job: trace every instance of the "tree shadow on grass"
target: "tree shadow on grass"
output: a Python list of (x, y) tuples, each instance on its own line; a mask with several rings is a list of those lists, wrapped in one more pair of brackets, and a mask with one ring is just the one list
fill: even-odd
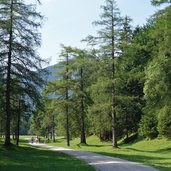
[[(159, 163), (160, 166), (157, 166), (156, 168), (162, 171), (170, 171), (171, 170), (170, 163), (162, 163), (164, 164)], [(158, 164), (158, 163), (157, 162), (157, 164)], [(168, 166), (167, 167), (167, 165), (168, 165)]]
[(158, 150), (151, 150), (153, 151), (147, 150), (141, 150), (133, 148), (124, 148), (132, 151), (142, 152), (155, 153), (162, 153), (169, 152), (170, 151), (171, 153), (171, 148), (165, 148)]
[(0, 159), (1, 157), (0, 164), (0, 171), (77, 171), (81, 170), (86, 171), (93, 171), (93, 167), (84, 164), (84, 162), (80, 161), (77, 159), (70, 157), (65, 154), (58, 152), (51, 151), (44, 149), (39, 149), (36, 147), (29, 147), (31, 146), (24, 147), (20, 147), (12, 146), (8, 149), (1, 146), (0, 147)]
[(81, 148), (82, 147), (98, 147), (96, 148), (101, 147), (113, 147), (110, 145), (100, 145), (86, 144), (77, 144), (77, 147)]
[[(159, 153), (163, 152), (161, 153), (167, 152), (171, 152), (171, 147), (168, 148), (157, 150), (154, 152), (158, 153), (161, 152)], [(170, 168), (170, 170), (171, 170), (171, 169)]]
[[(165, 161), (164, 163), (165, 158), (159, 157), (149, 156), (138, 154), (139, 155), (134, 155), (132, 151), (132, 154), (121, 154), (115, 153), (101, 152), (97, 152), (95, 153), (101, 154), (107, 156), (118, 158), (124, 159), (130, 161), (141, 163), (154, 167), (163, 171), (169, 171), (171, 170), (170, 167), (166, 166), (168, 165), (171, 165), (170, 163), (165, 163)], [(150, 161), (159, 161), (159, 162), (159, 163), (157, 163), (155, 162), (156, 165), (152, 164), (154, 163)], [(162, 165), (161, 163), (160, 163), (162, 161), (163, 161)]]

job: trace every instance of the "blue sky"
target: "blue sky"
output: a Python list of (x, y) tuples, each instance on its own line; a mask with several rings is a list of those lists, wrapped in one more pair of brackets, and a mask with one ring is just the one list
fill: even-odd
[[(60, 44), (70, 45), (70, 46), (83, 48), (86, 46), (79, 41), (86, 37), (86, 36), (90, 34), (94, 35), (96, 33), (96, 29), (91, 23), (95, 20), (99, 19), (100, 9), (100, 5), (104, 4), (104, 0), (42, 0), (43, 3), (38, 9), (45, 17), (43, 26), (41, 30), (42, 36), (42, 46), (39, 50), (39, 53), (42, 58), (51, 58), (50, 65), (57, 63), (59, 60), (59, 54), (61, 49)], [(142, 25), (146, 23), (146, 19), (150, 17), (157, 9), (156, 7), (152, 7), (149, 0), (116, 0), (122, 16), (129, 15), (133, 20), (133, 24), (134, 26), (138, 25)]]

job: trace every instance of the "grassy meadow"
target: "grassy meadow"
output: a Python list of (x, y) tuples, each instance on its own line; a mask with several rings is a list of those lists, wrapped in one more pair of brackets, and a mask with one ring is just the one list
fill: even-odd
[(50, 151), (45, 149), (35, 147), (28, 145), (28, 143), (22, 140), (21, 145), (17, 147), (13, 145), (9, 148), (7, 148), (3, 146), (2, 141), (0, 143), (0, 171), (81, 171), (94, 171), (94, 168), (77, 159), (71, 157), (62, 153), (54, 151)]
[[(124, 145), (120, 145), (118, 149), (112, 149), (111, 142), (99, 142), (98, 138), (94, 136), (90, 136), (92, 137), (87, 138), (87, 144), (89, 145), (80, 145), (79, 143), (79, 139), (75, 139), (71, 141), (71, 144), (70, 148), (86, 151), (89, 151), (98, 153), (109, 156), (116, 157), (129, 160), (134, 161), (148, 165), (150, 165), (162, 171), (171, 171), (171, 141), (170, 141), (166, 139), (144, 140), (138, 141), (130, 144)], [(57, 139), (56, 143), (50, 143), (50, 145), (60, 146), (67, 147), (66, 144), (66, 140), (61, 137)]]

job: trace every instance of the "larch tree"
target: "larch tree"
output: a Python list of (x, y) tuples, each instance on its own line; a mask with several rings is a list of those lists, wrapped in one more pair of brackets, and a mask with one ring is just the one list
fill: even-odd
[(65, 72), (64, 75), (64, 79), (67, 86), (65, 88), (65, 104), (66, 102), (65, 106), (66, 122), (66, 134), (67, 142), (67, 146), (70, 146), (70, 140), (69, 125), (69, 107), (68, 103), (69, 97), (69, 90), (68, 86), (69, 74), (69, 67), (68, 69), (69, 65), (69, 59), (68, 54), (65, 54), (66, 62)]
[(91, 55), (86, 51), (81, 49), (75, 48), (71, 48), (70, 50), (70, 54), (71, 52), (73, 56), (73, 62), (72, 66), (73, 70), (73, 77), (74, 85), (72, 90), (73, 98), (76, 104), (74, 106), (75, 110), (77, 107), (77, 111), (74, 113), (77, 113), (78, 121), (80, 136), (80, 143), (82, 144), (86, 144), (86, 111), (88, 104), (89, 95), (88, 94), (87, 89), (90, 84), (90, 71), (92, 60), (92, 55)]
[(119, 44), (119, 49), (120, 49), (119, 53), (119, 57), (117, 58), (116, 65), (117, 70), (116, 71), (117, 79), (116, 83), (117, 99), (117, 105), (118, 121), (118, 125), (119, 135), (122, 136), (122, 134), (126, 134), (126, 139), (128, 139), (130, 128), (131, 130), (133, 124), (135, 126), (133, 117), (131, 117), (135, 112), (130, 110), (133, 103), (133, 96), (129, 90), (130, 86), (130, 83), (129, 83), (131, 79), (129, 75), (130, 67), (128, 70), (126, 66), (129, 58), (130, 60), (130, 47), (132, 42), (133, 34), (133, 29), (131, 25), (132, 19), (127, 16), (126, 16), (122, 19), (121, 24), (121, 26)]
[(19, 81), (18, 85), (20, 85), (25, 93), (25, 100), (32, 101), (35, 105), (38, 104), (40, 95), (38, 91), (37, 92), (37, 87), (41, 87), (43, 82), (39, 75), (39, 70), (41, 67), (41, 63), (43, 60), (38, 56), (36, 52), (36, 48), (40, 46), (40, 35), (38, 29), (41, 25), (42, 16), (36, 12), (36, 6), (32, 4), (27, 4), (22, 0), (0, 0), (0, 32), (1, 40), (0, 44), (1, 46), (0, 53), (1, 63), (3, 70), (5, 74), (3, 78), (5, 81), (6, 88), (5, 101), (6, 107), (5, 111), (6, 115), (5, 141), (5, 145), (10, 145), (10, 124), (12, 112), (11, 109), (11, 97), (13, 93), (12, 87), (12, 79), (16, 79), (16, 77)]
[(70, 69), (70, 59), (72, 55), (72, 53), (70, 56), (70, 47), (69, 47), (62, 45), (62, 50), (60, 55), (62, 59), (62, 62), (61, 62), (55, 66), (59, 68), (59, 72), (56, 73), (56, 75), (60, 78), (57, 80), (50, 81), (45, 91), (47, 95), (48, 94), (54, 96), (54, 100), (56, 100), (56, 104), (61, 107), (61, 112), (59, 113), (65, 114), (65, 118), (64, 116), (65, 122), (65, 128), (66, 134), (67, 146), (70, 146), (70, 120), (69, 122), (70, 115), (69, 117), (70, 111), (70, 103), (71, 99), (70, 98), (71, 94), (70, 94), (72, 83), (72, 81), (71, 76), (72, 72)]
[(157, 6), (162, 5), (160, 4), (169, 3), (167, 4), (171, 3), (171, 0), (153, 0), (151, 1), (152, 5)]
[(115, 111), (116, 104), (116, 100), (115, 81), (115, 60), (118, 55), (117, 53), (118, 51), (118, 46), (119, 32), (121, 19), (119, 9), (118, 9), (115, 1), (113, 0), (105, 0), (105, 5), (101, 6), (102, 10), (102, 12), (100, 16), (100, 20), (98, 21), (93, 22), (93, 24), (100, 27), (98, 32), (97, 33), (97, 37), (89, 36), (87, 37), (87, 41), (90, 43), (94, 43), (100, 47), (101, 51), (106, 58), (110, 64), (109, 66), (108, 64), (108, 70), (112, 69), (110, 74), (109, 74), (111, 82), (111, 107), (112, 127), (112, 142), (113, 148), (117, 148), (117, 141), (116, 120), (117, 122), (116, 115), (116, 109)]

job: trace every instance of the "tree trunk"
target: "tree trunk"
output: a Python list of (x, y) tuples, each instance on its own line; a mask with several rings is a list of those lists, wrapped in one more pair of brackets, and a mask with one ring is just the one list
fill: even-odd
[(50, 134), (50, 138), (52, 141), (53, 136), (53, 132), (51, 130)]
[(68, 56), (67, 54), (66, 61), (66, 79), (67, 83), (66, 88), (66, 93), (65, 91), (66, 95), (65, 93), (66, 98), (65, 96), (66, 104), (65, 108), (66, 118), (66, 134), (67, 142), (67, 146), (70, 146), (70, 141), (69, 126), (69, 117), (68, 102), (69, 97), (68, 92), (68, 78), (69, 80), (68, 75)]
[(21, 110), (21, 102), (19, 99), (19, 109), (17, 113), (17, 129), (16, 134), (17, 132), (16, 136), (17, 134), (16, 139), (16, 145), (19, 145), (19, 138), (20, 128), (20, 124)]
[(111, 114), (112, 112), (112, 144), (113, 148), (117, 148), (117, 144), (116, 129), (116, 118), (115, 103), (115, 82), (114, 84), (115, 78), (115, 66), (114, 62), (115, 56), (115, 41), (114, 34), (115, 36), (114, 29), (114, 16), (112, 19), (112, 107), (111, 112), (112, 110)]
[(81, 67), (80, 73), (81, 81), (80, 79), (80, 84), (81, 98), (81, 107), (80, 105), (81, 113), (81, 142), (80, 143), (86, 144), (85, 128), (85, 121), (84, 106), (84, 93), (83, 95), (84, 89), (84, 85), (83, 81), (84, 83), (83, 78), (83, 68)]
[(12, 140), (15, 140), (16, 138), (16, 132), (13, 132), (12, 136)]
[(53, 129), (52, 127), (53, 135), (53, 142), (55, 142), (55, 126), (54, 115), (53, 117), (53, 127), (52, 125)]
[(11, 4), (10, 9), (11, 7), (10, 16), (10, 21), (9, 38), (9, 46), (7, 67), (7, 72), (6, 89), (6, 121), (5, 138), (5, 145), (8, 146), (11, 144), (10, 137), (10, 129), (11, 113), (11, 108), (10, 104), (11, 92), (11, 65), (12, 49), (12, 45), (13, 29), (13, 0), (11, 0)]
[(68, 105), (66, 105), (66, 134), (67, 142), (67, 146), (70, 146), (70, 140), (69, 127), (69, 120), (68, 109)]
[[(128, 113), (127, 106), (128, 106), (126, 102), (126, 119), (125, 117), (126, 121), (125, 123), (127, 124), (128, 122)], [(128, 130), (128, 126), (126, 126), (126, 141), (129, 137)]]

